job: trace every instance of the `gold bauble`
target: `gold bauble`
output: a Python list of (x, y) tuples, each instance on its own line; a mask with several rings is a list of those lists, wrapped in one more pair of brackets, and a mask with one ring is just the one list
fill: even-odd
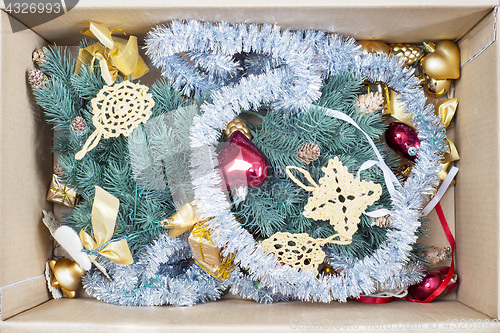
[(423, 71), (426, 75), (436, 80), (453, 79), (458, 79), (460, 76), (460, 52), (457, 45), (450, 41), (444, 40), (435, 45), (432, 43), (424, 43), (424, 47), (426, 51), (431, 52), (422, 59), (421, 64)]
[(69, 298), (74, 298), (78, 289), (81, 284), (81, 277), (85, 274), (85, 270), (76, 262), (69, 259), (64, 258), (59, 260), (49, 260), (49, 266), (54, 276), (54, 278), (52, 282), (52, 286), (60, 288)]
[(324, 275), (331, 275), (335, 274), (335, 270), (329, 265), (325, 263), (323, 263), (323, 268), (320, 269), (320, 273)]
[(427, 91), (432, 95), (436, 96), (440, 96), (446, 93), (448, 90), (450, 86), (451, 82), (452, 81), (447, 79), (441, 80), (437, 80), (424, 74), (423, 77), (423, 83)]
[(389, 45), (391, 49), (393, 56), (400, 57), (404, 59), (404, 65), (410, 66), (416, 63), (421, 54), (422, 50), (421, 46), (416, 45), (412, 44), (406, 44), (397, 43)]
[(241, 118), (235, 117), (232, 121), (228, 123), (228, 124), (224, 130), (224, 136), (226, 140), (236, 131), (240, 131), (242, 133), (251, 141), (252, 137), (248, 128), (244, 121)]
[(380, 41), (362, 40), (363, 41), (358, 41), (358, 43), (361, 47), (361, 52), (364, 53), (385, 54), (389, 54), (391, 53), (391, 49), (388, 44), (385, 43)]

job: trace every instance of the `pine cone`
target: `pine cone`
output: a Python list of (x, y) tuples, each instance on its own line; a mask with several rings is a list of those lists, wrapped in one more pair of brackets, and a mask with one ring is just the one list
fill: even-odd
[(251, 141), (252, 137), (249, 130), (247, 126), (243, 120), (237, 117), (236, 117), (230, 122), (229, 122), (224, 131), (224, 135), (226, 139), (226, 140), (231, 136), (233, 132), (238, 131), (242, 133)]
[(374, 225), (379, 227), (382, 228), (386, 228), (391, 226), (391, 224), (390, 215), (387, 215), (383, 216), (374, 218)]
[(381, 110), (383, 107), (384, 103), (384, 99), (381, 93), (379, 92), (369, 92), (369, 93), (361, 95), (359, 97), (355, 104), (359, 109), (360, 112), (370, 113), (374, 111)]
[(449, 247), (445, 248), (439, 248), (434, 246), (430, 246), (427, 251), (427, 252), (423, 254), (423, 257), (427, 260), (429, 264), (436, 264), (444, 260), (452, 258), (451, 257), (451, 250)]
[(395, 56), (404, 58), (404, 65), (409, 66), (415, 64), (421, 54), (422, 50), (420, 46), (411, 44), (402, 44), (399, 43), (395, 44), (390, 44), (391, 50), (393, 55)]
[(301, 145), (298, 149), (296, 153), (297, 158), (307, 164), (311, 162), (315, 161), (319, 158), (320, 154), (321, 153), (320, 148), (317, 144), (313, 143), (308, 143)]
[(53, 170), (54, 174), (55, 174), (60, 177), (64, 177), (65, 175), (65, 174), (60, 164), (59, 163), (55, 163), (53, 166)]
[(44, 73), (37, 69), (31, 69), (28, 74), (28, 78), (29, 82), (33, 89), (37, 89), (44, 88), (45, 86), (46, 77)]
[(79, 136), (84, 134), (86, 129), (86, 124), (84, 118), (80, 117), (82, 116), (78, 116), (74, 118), (71, 124), (72, 127), (75, 134)]
[(38, 65), (39, 65), (43, 64), (46, 60), (45, 49), (46, 51), (45, 47), (43, 47), (33, 51), (32, 56), (32, 61)]

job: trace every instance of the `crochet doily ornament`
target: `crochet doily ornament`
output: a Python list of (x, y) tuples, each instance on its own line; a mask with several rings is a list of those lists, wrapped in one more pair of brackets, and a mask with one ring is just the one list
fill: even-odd
[(105, 86), (100, 90), (98, 94), (91, 102), (94, 114), (92, 118), (93, 123), (96, 129), (86, 141), (83, 147), (74, 157), (78, 160), (82, 159), (86, 153), (96, 147), (100, 140), (101, 136), (105, 138), (117, 137), (121, 135), (128, 136), (139, 124), (144, 123), (149, 119), (152, 113), (151, 110), (155, 103), (150, 93), (148, 93), (148, 87), (143, 85), (133, 83), (129, 81), (124, 81), (119, 84), (111, 86)]
[[(378, 200), (382, 192), (382, 187), (378, 184), (357, 179), (353, 176), (337, 157), (333, 159), (329, 160), (327, 167), (321, 168), (325, 175), (319, 181), (320, 185), (316, 184), (307, 170), (292, 166), (286, 166), (286, 173), (294, 182), (305, 190), (313, 193), (304, 208), (303, 216), (317, 221), (322, 220), (329, 221), (337, 232), (338, 240), (331, 242), (338, 244), (346, 245), (351, 243), (353, 234), (357, 231), (361, 215), (364, 210)], [(306, 185), (300, 182), (291, 172), (293, 168), (304, 174), (305, 178), (309, 181), (310, 185)]]
[(325, 253), (321, 248), (321, 246), (331, 242), (338, 235), (333, 235), (325, 239), (315, 239), (311, 237), (306, 233), (297, 234), (278, 232), (262, 242), (261, 245), (266, 252), (275, 254), (279, 262), (297, 268), (309, 270), (317, 272), (319, 265), (323, 263), (325, 257)]

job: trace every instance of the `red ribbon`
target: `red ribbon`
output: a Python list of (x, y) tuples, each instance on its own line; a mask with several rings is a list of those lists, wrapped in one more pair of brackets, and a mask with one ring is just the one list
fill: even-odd
[[(452, 279), (455, 273), (454, 264), (454, 259), (455, 241), (446, 219), (440, 203), (438, 203), (435, 208), (443, 229), (451, 248), (451, 262), (449, 270), (446, 277), (435, 291), (424, 300), (413, 299), (408, 296), (402, 298), (408, 301), (420, 303), (428, 303), (432, 301), (441, 295), (441, 293), (445, 290)], [(379, 304), (384, 304), (393, 301), (396, 297), (359, 296), (356, 300), (364, 303)]]
[(369, 296), (360, 296), (357, 298), (354, 299), (356, 300), (363, 303), (379, 304), (383, 304), (391, 302), (397, 298), (395, 297), (387, 297)]
[(438, 297), (447, 287), (449, 283), (453, 277), (455, 273), (454, 264), (454, 259), (455, 241), (448, 224), (442, 209), (439, 202), (435, 208), (443, 229), (451, 248), (451, 262), (449, 270), (446, 277), (442, 282), (438, 288), (429, 296), (423, 300), (412, 299), (407, 296), (403, 299), (413, 302), (424, 303), (428, 303), (432, 301)]

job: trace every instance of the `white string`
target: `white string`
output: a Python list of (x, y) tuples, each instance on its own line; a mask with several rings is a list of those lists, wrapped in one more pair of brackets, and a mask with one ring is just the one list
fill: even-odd
[(8, 285), (6, 285), (2, 287), (0, 287), (0, 291), (1, 291), (20, 284), (41, 278), (44, 278), (45, 276), (44, 274), (29, 278), (16, 282), (12, 283)]
[(439, 202), (446, 191), (450, 185), (453, 179), (456, 175), (459, 169), (457, 167), (453, 166), (450, 170), (447, 176), (438, 190), (433, 198), (422, 211), (421, 213), (423, 216), (427, 216), (434, 208)]

